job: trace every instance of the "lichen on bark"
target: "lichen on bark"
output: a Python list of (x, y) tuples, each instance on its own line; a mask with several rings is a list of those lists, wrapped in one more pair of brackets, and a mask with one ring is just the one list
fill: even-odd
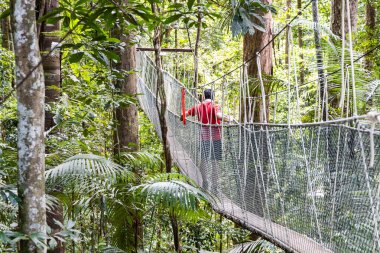
[[(12, 10), (12, 19), (16, 68), (16, 75), (18, 122), (18, 162), (19, 172), (18, 193), (21, 200), (19, 206), (19, 228), (22, 233), (28, 235), (35, 233), (39, 233), (46, 234), (46, 221), (45, 186), (44, 169), (45, 171), (44, 128), (44, 79), (42, 66), (38, 66), (41, 60), (38, 44), (35, 13), (35, 1), (12, 0), (11, 4)], [(25, 240), (20, 242), (20, 253), (33, 252), (42, 253), (47, 250), (37, 248), (31, 240)]]

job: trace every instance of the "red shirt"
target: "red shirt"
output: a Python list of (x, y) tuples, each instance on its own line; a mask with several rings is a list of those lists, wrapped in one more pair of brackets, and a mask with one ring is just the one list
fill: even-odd
[[(187, 111), (188, 115), (192, 116), (196, 116), (198, 117), (198, 121), (204, 124), (208, 124), (214, 125), (219, 124), (221, 123), (220, 119), (218, 119), (216, 115), (220, 112), (220, 106), (214, 104), (211, 100), (207, 100), (207, 101), (202, 102), (195, 106), (194, 106)], [(221, 131), (220, 127), (216, 126), (205, 126), (203, 125), (201, 128), (201, 136), (202, 140), (221, 140)]]

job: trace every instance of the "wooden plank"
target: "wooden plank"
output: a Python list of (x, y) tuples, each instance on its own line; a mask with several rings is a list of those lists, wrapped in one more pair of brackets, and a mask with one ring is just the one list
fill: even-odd
[[(240, 207), (231, 200), (220, 194), (219, 200), (212, 204), (214, 210), (229, 219), (249, 230), (259, 234), (265, 239), (269, 241), (288, 252), (303, 253), (331, 253), (333, 252), (312, 239), (304, 235), (262, 217), (246, 211)], [(169, 129), (168, 134), (172, 155), (174, 161), (184, 174), (193, 179), (198, 185), (202, 186), (202, 179), (200, 170), (194, 163), (178, 141), (173, 133)]]

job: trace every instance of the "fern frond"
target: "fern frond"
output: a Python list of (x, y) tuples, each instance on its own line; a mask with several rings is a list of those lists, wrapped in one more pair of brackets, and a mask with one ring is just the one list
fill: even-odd
[(202, 213), (201, 207), (201, 203), (207, 203), (211, 202), (211, 198), (200, 189), (182, 181), (178, 180), (168, 179), (168, 177), (178, 177), (177, 174), (172, 175), (168, 173), (166, 181), (158, 181), (157, 177), (148, 182), (132, 188), (130, 190), (147, 202), (150, 202), (154, 205), (160, 205), (164, 209), (168, 209), (170, 213), (174, 213), (179, 216), (183, 216), (191, 219), (194, 213)]
[(316, 23), (312, 21), (304, 19), (296, 19), (291, 25), (291, 27), (301, 26), (301, 27), (306, 29), (313, 30), (319, 29), (319, 30), (322, 34), (323, 35), (327, 35), (332, 38), (339, 40), (340, 40), (339, 36), (335, 35), (327, 24)]
[(131, 177), (132, 173), (125, 168), (103, 157), (91, 154), (80, 154), (72, 157), (68, 159), (63, 163), (59, 165), (52, 169), (46, 171), (45, 175), (47, 180), (53, 181), (57, 179), (61, 179), (65, 177), (72, 179), (77, 179), (97, 177), (108, 177), (115, 178), (119, 176), (124, 176)]
[(230, 250), (229, 249), (228, 253), (252, 253), (267, 252), (267, 248), (263, 240), (259, 240), (255, 241), (251, 241), (236, 245)]
[(366, 102), (368, 102), (373, 96), (376, 92), (378, 88), (380, 85), (380, 80), (375, 80), (373, 81), (369, 83), (368, 82), (367, 88), (368, 86), (368, 91), (366, 95), (367, 95), (366, 98)]
[(124, 251), (116, 247), (110, 246), (105, 247), (101, 248), (101, 252), (104, 253), (126, 253), (126, 251)]
[(140, 166), (140, 165), (156, 167), (160, 166), (163, 162), (159, 155), (150, 153), (145, 151), (138, 151), (136, 152), (132, 152), (122, 153), (121, 157), (123, 160), (124, 158), (126, 163), (131, 165), (132, 166)]

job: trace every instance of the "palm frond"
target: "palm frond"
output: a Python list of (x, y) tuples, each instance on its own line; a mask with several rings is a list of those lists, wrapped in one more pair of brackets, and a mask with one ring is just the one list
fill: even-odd
[(296, 19), (291, 26), (292, 27), (301, 26), (301, 27), (306, 29), (313, 30), (318, 29), (322, 34), (323, 35), (327, 35), (332, 38), (339, 40), (340, 40), (339, 36), (335, 35), (327, 24), (316, 23), (312, 21), (304, 19)]
[[(270, 244), (263, 240), (258, 240), (256, 241), (251, 241), (243, 243), (236, 245), (231, 249), (227, 252), (230, 253), (251, 253), (268, 252), (268, 250), (274, 249), (274, 246), (271, 246)], [(276, 252), (274, 251), (273, 251), (271, 252)]]
[(366, 91), (368, 91), (366, 95), (367, 95), (366, 98), (366, 102), (368, 102), (373, 96), (376, 92), (378, 88), (380, 85), (380, 80), (375, 80), (367, 84), (368, 90)]
[(14, 206), (18, 206), (17, 205), (20, 200), (17, 194), (17, 189), (15, 185), (8, 185), (3, 182), (0, 179), (0, 200), (1, 200), (6, 203), (8, 203)]
[(107, 247), (102, 247), (101, 250), (102, 253), (126, 253), (125, 251), (120, 249), (116, 247), (110, 246), (105, 246)]
[(98, 177), (102, 177), (115, 178), (121, 176), (131, 177), (132, 173), (125, 168), (103, 157), (91, 154), (80, 154), (72, 157), (68, 159), (63, 163), (59, 165), (52, 169), (46, 171), (45, 175), (47, 180), (53, 181), (57, 179), (78, 179)]
[(148, 182), (132, 188), (131, 190), (144, 200), (150, 202), (154, 205), (159, 205), (163, 208), (167, 208), (169, 212), (174, 213), (179, 216), (185, 216), (191, 219), (192, 214), (202, 212), (201, 208), (201, 203), (207, 203), (211, 201), (210, 197), (200, 189), (193, 186), (185, 182), (179, 180), (169, 179), (172, 177), (179, 177), (178, 174), (167, 174), (166, 177), (162, 176), (165, 181), (159, 181), (160, 177), (156, 177)]
[(148, 183), (161, 182), (165, 181), (176, 180), (181, 181), (187, 183), (191, 185), (196, 185), (195, 181), (185, 175), (178, 173), (159, 173), (145, 179), (145, 182)]
[(137, 152), (132, 152), (122, 153), (121, 157), (123, 160), (124, 158), (126, 163), (131, 165), (132, 166), (142, 166), (140, 165), (156, 167), (160, 166), (163, 162), (159, 155), (144, 151), (139, 151)]

